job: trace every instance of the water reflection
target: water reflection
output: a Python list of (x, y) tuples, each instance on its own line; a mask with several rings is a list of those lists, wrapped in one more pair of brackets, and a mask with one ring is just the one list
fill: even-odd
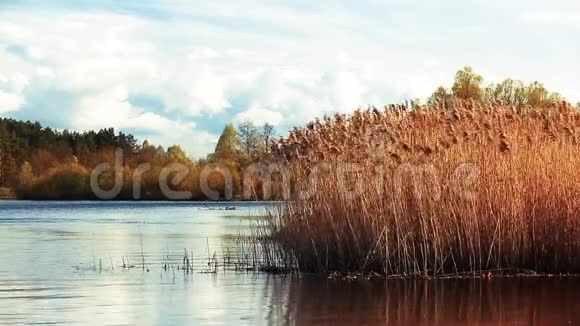
[[(225, 250), (236, 252), (236, 236), (250, 231), (252, 216), (264, 206), (238, 202), (236, 211), (210, 211), (205, 204), (178, 203), (45, 203), (0, 202), (0, 325), (45, 323), (52, 324), (130, 325), (269, 324), (307, 325), (312, 324), (356, 325), (361, 324), (422, 325), (530, 325), (574, 324), (580, 321), (580, 279), (522, 279), (403, 281), (347, 281), (329, 280), (313, 277), (285, 277), (220, 270), (218, 274), (188, 273), (173, 270), (165, 271), (162, 267), (168, 256), (179, 262), (185, 248), (201, 258)], [(149, 271), (119, 268), (122, 256), (136, 263), (144, 255)], [(103, 270), (85, 268), (94, 264), (102, 260)]]
[(572, 324), (580, 320), (580, 279), (505, 279), (483, 280), (443, 280), (427, 281), (400, 280), (361, 282), (323, 281), (313, 278), (290, 280), (288, 284), (279, 284), (273, 297), (285, 297), (287, 308), (284, 312), (284, 320), (299, 325), (316, 323), (353, 324), (434, 325), (494, 325), (498, 324), (513, 325), (551, 325)]

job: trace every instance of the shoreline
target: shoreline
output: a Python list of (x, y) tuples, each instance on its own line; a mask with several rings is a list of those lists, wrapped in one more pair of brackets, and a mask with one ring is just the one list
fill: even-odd
[(190, 200), (183, 200), (161, 199), (142, 199), (138, 200), (132, 199), (117, 199), (107, 200), (90, 198), (84, 199), (56, 199), (52, 198), (42, 199), (31, 199), (12, 197), (0, 197), (0, 201), (19, 201), (26, 202), (24, 201), (33, 202), (137, 202), (164, 202), (187, 203), (189, 202), (194, 203), (237, 203), (277, 203), (281, 201), (275, 200), (246, 200), (242, 199), (222, 200), (212, 200), (208, 199)]
[(564, 273), (558, 274), (540, 273), (536, 273), (532, 271), (525, 272), (503, 273), (477, 272), (471, 272), (434, 276), (408, 275), (391, 275), (387, 276), (376, 273), (337, 273), (337, 272), (326, 274), (310, 273), (306, 273), (295, 271), (285, 271), (275, 268), (261, 268), (258, 272), (269, 275), (280, 276), (291, 276), (315, 278), (340, 281), (386, 281), (390, 280), (421, 281), (460, 280), (490, 280), (531, 279), (580, 279), (580, 274), (572, 274)]

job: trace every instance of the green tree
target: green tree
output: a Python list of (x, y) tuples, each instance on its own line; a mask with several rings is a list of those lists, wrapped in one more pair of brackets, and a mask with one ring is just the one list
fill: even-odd
[(483, 77), (475, 73), (471, 67), (466, 67), (457, 72), (455, 77), (455, 81), (452, 87), (453, 95), (457, 98), (467, 100), (472, 99), (479, 102), (482, 98), (482, 91), (481, 86), (483, 82)]
[(174, 161), (183, 162), (189, 161), (185, 152), (179, 145), (172, 145), (174, 146), (170, 146), (167, 150), (167, 157), (172, 160)]
[(237, 151), (240, 145), (240, 141), (234, 125), (230, 123), (227, 123), (219, 139), (215, 149), (215, 153), (233, 153)]
[(239, 155), (240, 140), (237, 133), (236, 129), (232, 123), (227, 123), (219, 139), (213, 154), (209, 155), (209, 160), (219, 159), (236, 160)]

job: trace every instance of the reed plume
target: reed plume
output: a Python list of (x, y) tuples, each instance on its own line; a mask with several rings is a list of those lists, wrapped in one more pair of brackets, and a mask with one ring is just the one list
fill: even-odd
[[(580, 273), (580, 202), (576, 197), (580, 190), (580, 160), (579, 149), (580, 113), (564, 102), (555, 106), (517, 109), (497, 104), (483, 106), (473, 103), (457, 101), (451, 109), (440, 105), (421, 108), (419, 112), (403, 106), (387, 106), (383, 112), (376, 109), (357, 111), (351, 116), (338, 115), (326, 124), (310, 124), (305, 128), (298, 128), (275, 146), (276, 155), (290, 162), (295, 176), (294, 197), (284, 203), (271, 217), (272, 239), (300, 271), (320, 273), (340, 272), (378, 273), (382, 275), (431, 276), (460, 275), (465, 273), (534, 271), (540, 273)], [(313, 183), (312, 172), (322, 157), (327, 167)], [(359, 168), (344, 173), (344, 162), (356, 162)], [(375, 144), (370, 151), (367, 144)]]

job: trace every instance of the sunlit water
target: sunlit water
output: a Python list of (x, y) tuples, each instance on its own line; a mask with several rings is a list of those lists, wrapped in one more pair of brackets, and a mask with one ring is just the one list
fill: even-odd
[[(339, 281), (313, 277), (285, 277), (230, 270), (208, 268), (207, 263), (215, 254), (218, 261), (240, 252), (236, 238), (248, 234), (266, 208), (262, 205), (247, 203), (224, 204), (184, 203), (156, 203), (26, 202), (4, 201), (0, 203), (0, 324), (182, 325), (225, 324), (237, 325), (286, 324), (330, 324), (461, 325), (465, 324), (486, 325), (573, 325), (580, 322), (580, 279), (514, 279), (423, 281)], [(195, 270), (191, 273), (178, 269), (185, 252), (194, 257)], [(217, 210), (226, 206), (236, 206), (233, 211)]]

